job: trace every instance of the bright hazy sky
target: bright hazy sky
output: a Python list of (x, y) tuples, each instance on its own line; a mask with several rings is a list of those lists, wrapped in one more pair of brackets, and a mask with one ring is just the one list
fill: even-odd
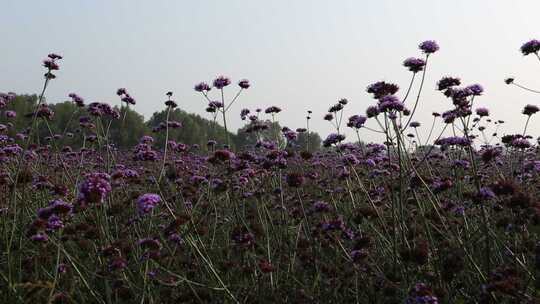
[[(397, 82), (405, 92), (411, 74), (401, 65), (404, 58), (421, 55), (416, 46), (423, 40), (435, 39), (442, 49), (430, 58), (425, 88), (417, 118), (426, 129), (430, 124), (432, 111), (445, 111), (452, 103), (434, 90), (436, 81), (445, 75), (459, 76), (465, 84), (481, 83), (485, 89), (485, 95), (478, 99), (478, 105), (489, 107), (493, 119), (504, 119), (508, 123), (500, 133), (516, 132), (523, 128), (524, 120), (519, 111), (528, 103), (540, 105), (540, 96), (503, 84), (504, 77), (515, 76), (518, 82), (540, 89), (540, 62), (533, 56), (523, 57), (519, 51), (520, 44), (533, 38), (540, 38), (540, 1), (500, 0), (419, 0), (415, 1), (307, 0), (152, 1), (80, 0), (48, 1), (0, 0), (2, 11), (0, 34), (2, 41), (0, 68), (0, 92), (37, 93), (43, 84), (41, 61), (50, 51), (62, 54), (61, 68), (46, 95), (49, 102), (66, 101), (68, 92), (76, 92), (88, 101), (118, 103), (116, 88), (125, 87), (137, 100), (136, 110), (148, 119), (154, 111), (163, 109), (164, 93), (170, 89), (182, 109), (206, 116), (204, 100), (192, 89), (194, 84), (203, 80), (209, 82), (216, 76), (222, 74), (229, 76), (235, 85), (240, 78), (248, 78), (253, 85), (232, 108), (229, 121), (235, 129), (243, 125), (237, 114), (244, 107), (252, 109), (274, 105), (285, 109), (279, 116), (281, 124), (294, 128), (305, 126), (304, 112), (310, 108), (314, 113), (313, 125), (323, 138), (333, 129), (322, 117), (330, 106), (343, 96), (349, 100), (345, 115), (363, 114), (367, 106), (375, 103), (365, 92), (366, 85), (379, 80)], [(540, 117), (534, 117), (530, 127), (531, 135), (540, 136)], [(368, 141), (376, 138), (368, 131), (362, 131), (363, 138)], [(229, 97), (237, 92), (235, 86), (226, 91)]]

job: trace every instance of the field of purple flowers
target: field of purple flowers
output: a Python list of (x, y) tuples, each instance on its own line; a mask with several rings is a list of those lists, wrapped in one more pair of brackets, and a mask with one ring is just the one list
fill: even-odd
[[(0, 126), (0, 303), (264, 303), (540, 303), (540, 218), (538, 141), (526, 132), (540, 108), (526, 104), (522, 110), (523, 130), (520, 134), (503, 134), (503, 121), (490, 119), (489, 109), (474, 106), (475, 99), (482, 98), (483, 86), (462, 84), (459, 78), (445, 76), (434, 85), (449, 108), (445, 113), (433, 113), (433, 120), (421, 124), (413, 118), (422, 104), (422, 91), (426, 89), (426, 73), (430, 56), (437, 56), (438, 44), (432, 40), (420, 43), (421, 58), (407, 58), (403, 64), (411, 73), (411, 81), (400, 91), (397, 84), (381, 81), (366, 88), (374, 102), (363, 114), (343, 118), (344, 109), (350, 105), (346, 99), (339, 100), (324, 116), (308, 112), (305, 121), (298, 121), (298, 129), (283, 128), (277, 132), (268, 126), (282, 110), (274, 105), (262, 110), (242, 110), (239, 117), (248, 122), (245, 130), (258, 140), (253, 146), (236, 150), (230, 147), (228, 137), (222, 142), (210, 141), (206, 150), (169, 139), (170, 128), (181, 128), (181, 122), (168, 120), (155, 131), (165, 135), (165, 145), (158, 145), (150, 133), (129, 150), (114, 148), (106, 121), (125, 119), (122, 110), (103, 103), (86, 103), (76, 93), (69, 96), (86, 115), (80, 118), (77, 130), (65, 130), (82, 138), (82, 147), (69, 147), (63, 139), (65, 134), (48, 134), (44, 141), (35, 130), (54, 121), (54, 113), (44, 100), (46, 89), (55, 81), (63, 56), (51, 54), (44, 60), (45, 80), (38, 102), (31, 114), (5, 110), (15, 97), (12, 93), (0, 95), (0, 112), (8, 120), (22, 114), (31, 118), (31, 125), (16, 131), (10, 122)], [(246, 80), (238, 81), (239, 91), (232, 100), (225, 100), (223, 92), (231, 87), (231, 80), (221, 75), (210, 84), (200, 83), (194, 87), (208, 103), (207, 112), (227, 130), (228, 110), (251, 84)], [(337, 130), (325, 138), (322, 150), (296, 149), (301, 133), (309, 134), (311, 120), (326, 120)], [(521, 46), (522, 54), (539, 58), (540, 41), (532, 40)], [(365, 144), (360, 141), (363, 132), (377, 132), (385, 142)], [(136, 103), (124, 88), (117, 91), (126, 108)], [(167, 114), (177, 107), (172, 91), (164, 97)], [(342, 130), (352, 128), (359, 138), (346, 138)], [(508, 78), (506, 84), (539, 93)], [(427, 128), (429, 135), (420, 138), (418, 128)]]

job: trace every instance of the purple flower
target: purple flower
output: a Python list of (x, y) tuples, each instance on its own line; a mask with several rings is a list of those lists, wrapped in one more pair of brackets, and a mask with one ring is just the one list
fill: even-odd
[(381, 112), (396, 111), (400, 112), (404, 110), (405, 108), (404, 104), (394, 95), (389, 95), (382, 97), (379, 101), (379, 109)]
[(276, 114), (280, 112), (281, 112), (281, 108), (280, 108), (276, 106), (271, 106), (265, 109), (265, 113), (270, 114)]
[(479, 201), (485, 201), (490, 200), (496, 197), (494, 193), (490, 188), (486, 187), (482, 187), (478, 192), (477, 197)]
[(202, 83), (199, 83), (194, 86), (194, 90), (198, 92), (206, 92), (211, 90), (210, 86), (206, 83), (204, 82), (200, 82)]
[(424, 67), (426, 63), (423, 59), (418, 58), (414, 58), (410, 57), (412, 58), (407, 58), (403, 63), (404, 66), (414, 73), (416, 73), (423, 70)]
[(84, 107), (84, 99), (76, 94), (75, 93), (71, 93), (67, 96), (71, 98), (73, 102), (77, 104), (77, 106), (82, 107)]
[(59, 65), (52, 59), (48, 58), (43, 61), (43, 66), (48, 69), (51, 70), (59, 70)]
[(445, 123), (448, 124), (453, 123), (457, 116), (456, 112), (453, 110), (448, 110), (450, 111), (443, 112), (442, 115), (441, 115)]
[(49, 53), (47, 57), (53, 60), (60, 59), (64, 58), (62, 56), (55, 53)]
[(487, 108), (481, 107), (476, 109), (476, 114), (481, 117), (489, 116), (489, 110)]
[(327, 212), (330, 210), (330, 206), (327, 202), (321, 201), (315, 201), (317, 202), (313, 203), (313, 211), (316, 212)]
[(150, 136), (146, 135), (144, 137), (143, 135), (139, 141), (139, 143), (144, 144), (150, 144), (154, 142), (154, 138)]
[(434, 53), (439, 50), (439, 46), (435, 41), (431, 40), (428, 40), (421, 43), (420, 42), (419, 49), (422, 50), (425, 54), (429, 54)]
[(350, 117), (349, 117), (347, 125), (348, 127), (358, 129), (362, 127), (365, 123), (367, 121), (367, 117), (359, 115), (354, 115)]
[(330, 113), (334, 113), (339, 111), (343, 109), (344, 107), (345, 106), (341, 103), (338, 103), (334, 105), (329, 108), (328, 112)]
[(46, 233), (42, 232), (39, 232), (31, 236), (31, 240), (37, 242), (44, 242), (48, 241), (48, 235)]
[(379, 81), (368, 86), (366, 91), (371, 94), (373, 94), (374, 99), (379, 99), (384, 96), (387, 95), (392, 95), (396, 93), (399, 89), (399, 88), (396, 84), (388, 83), (387, 83), (383, 81)]
[(523, 55), (525, 55), (525, 56), (533, 53), (537, 54), (540, 49), (540, 41), (535, 39), (533, 39), (523, 44), (520, 49)]
[(46, 104), (42, 104), (37, 111), (36, 116), (42, 118), (44, 118), (50, 120), (54, 117), (54, 113)]
[(463, 147), (468, 146), (471, 144), (471, 140), (466, 138), (467, 137), (460, 137), (454, 136), (452, 137), (440, 138), (434, 142), (435, 145), (446, 146), (461, 146)]
[(183, 244), (184, 240), (183, 239), (180, 235), (176, 233), (173, 233), (168, 236), (168, 240), (178, 245), (179, 245)]
[(466, 89), (470, 90), (472, 94), (472, 95), (476, 96), (480, 96), (483, 92), (484, 91), (483, 87), (479, 84), (475, 84), (468, 86)]
[(49, 217), (47, 224), (47, 229), (52, 230), (56, 230), (64, 227), (63, 220), (62, 222), (61, 218), (56, 215), (51, 215), (53, 216)]
[(458, 86), (461, 84), (461, 80), (458, 78), (446, 76), (447, 77), (444, 77), (437, 82), (437, 90), (442, 91), (454, 86)]
[(534, 105), (529, 104), (525, 106), (522, 112), (524, 114), (528, 116), (530, 116), (536, 113), (540, 110), (539, 107), (538, 107)]
[(221, 162), (233, 159), (236, 157), (234, 153), (226, 149), (221, 149), (223, 150), (216, 150), (214, 153), (213, 158), (216, 160), (223, 161)]
[(92, 173), (87, 175), (85, 181), (79, 185), (79, 201), (83, 203), (100, 203), (104, 200), (106, 196), (112, 189), (110, 183), (110, 176), (105, 173)]
[(407, 299), (405, 300), (405, 304), (438, 304), (439, 302), (437, 297), (433, 295), (432, 289), (427, 285), (423, 283), (417, 283), (409, 292)]
[(127, 104), (135, 105), (136, 103), (135, 99), (130, 95), (126, 93), (121, 99), (121, 101), (126, 103)]
[(242, 109), (240, 113), (240, 116), (242, 120), (246, 120), (244, 119), (249, 115), (250, 111), (249, 109)]
[(62, 263), (59, 263), (57, 269), (58, 273), (65, 273), (67, 271), (67, 267), (66, 264)]
[(147, 193), (142, 195), (137, 199), (137, 207), (139, 215), (143, 215), (149, 213), (156, 207), (159, 202), (161, 202), (161, 198), (159, 195), (151, 193)]
[(486, 163), (496, 159), (496, 158), (502, 154), (502, 149), (499, 147), (485, 147), (480, 153), (482, 160)]
[(121, 270), (127, 267), (127, 262), (124, 258), (120, 257), (116, 257), (118, 258), (114, 258), (109, 264), (108, 267), (110, 271)]
[(323, 142), (323, 146), (325, 147), (329, 147), (345, 140), (345, 135), (333, 133), (331, 134), (329, 134), (325, 140)]
[(284, 133), (285, 138), (289, 141), (293, 141), (297, 139), (298, 135), (297, 133), (291, 130), (289, 130), (285, 132)]
[(218, 76), (213, 82), (213, 86), (217, 88), (218, 89), (222, 89), (227, 86), (231, 83), (230, 79), (224, 76)]
[(223, 108), (223, 103), (218, 101), (211, 101), (210, 103), (209, 101), (208, 107), (211, 108), (217, 109), (222, 108)]
[(239, 88), (240, 87), (242, 89), (248, 89), (250, 86), (249, 80), (245, 79), (238, 81)]
[(38, 211), (38, 217), (42, 219), (49, 219), (51, 216), (56, 215), (64, 215), (70, 213), (72, 210), (72, 205), (62, 200), (58, 199), (51, 201), (48, 206), (44, 208), (40, 208)]
[(366, 114), (368, 118), (370, 118), (378, 116), (380, 112), (378, 107), (376, 106), (369, 106), (366, 110)]
[(344, 164), (347, 165), (356, 165), (360, 163), (360, 162), (357, 157), (353, 154), (347, 154), (342, 157), (342, 159)]
[(116, 93), (119, 96), (123, 96), (121, 95), (127, 94), (127, 90), (124, 88), (119, 88)]
[(531, 147), (531, 145), (529, 141), (525, 138), (516, 138), (512, 140), (511, 145), (512, 146), (519, 149), (526, 149), (530, 147)]

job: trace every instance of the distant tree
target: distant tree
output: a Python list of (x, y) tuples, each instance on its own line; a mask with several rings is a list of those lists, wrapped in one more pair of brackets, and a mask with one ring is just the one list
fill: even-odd
[[(286, 140), (282, 133), (282, 126), (277, 122), (272, 122), (269, 120), (264, 121), (250, 122), (238, 130), (236, 141), (236, 147), (242, 148), (255, 145), (258, 140), (277, 141), (281, 147), (286, 144)], [(306, 132), (302, 133), (298, 133), (297, 139), (291, 142), (291, 148), (299, 150), (307, 150), (308, 137)], [(309, 146), (311, 152), (320, 149), (322, 140), (316, 132), (309, 132)], [(259, 132), (247, 132), (257, 123), (263, 123), (268, 127), (267, 129)]]
[[(36, 108), (38, 99), (37, 95), (22, 94), (17, 96), (2, 109), (0, 109), (0, 123), (6, 125), (13, 124), (8, 130), (8, 135), (15, 136), (17, 132), (22, 132), (34, 127), (32, 141), (42, 142), (56, 136), (55, 143), (58, 147), (68, 145), (76, 149), (83, 145), (84, 136), (99, 134), (101, 139), (107, 134), (109, 142), (121, 149), (126, 149), (134, 146), (144, 134), (151, 135), (155, 138), (157, 146), (164, 146), (166, 131), (167, 110), (155, 112), (148, 121), (144, 122), (144, 117), (133, 110), (126, 107), (114, 107), (120, 114), (120, 118), (114, 119), (106, 116), (100, 117), (90, 116), (86, 107), (79, 107), (71, 101), (66, 101), (47, 105), (54, 113), (53, 117), (47, 120), (39, 119), (33, 123), (34, 119), (33, 113)], [(195, 114), (188, 113), (180, 109), (175, 109), (169, 113), (169, 140), (191, 145), (196, 144), (205, 150), (209, 140), (214, 140), (219, 144), (227, 143), (225, 129), (215, 121), (209, 120)], [(262, 122), (267, 125), (267, 129), (258, 133), (245, 131), (250, 127), (250, 123), (239, 129), (237, 134), (229, 133), (233, 150), (255, 145), (258, 140), (278, 141), (281, 147), (285, 146), (286, 141), (280, 123), (267, 120)], [(299, 133), (297, 139), (292, 142), (292, 148), (305, 150), (307, 146), (307, 133)], [(309, 139), (309, 145), (311, 152), (319, 149), (321, 145), (321, 138), (316, 132), (310, 132)], [(89, 116), (95, 128), (81, 128), (80, 119), (84, 116)], [(12, 111), (16, 113), (16, 117), (8, 117), (7, 111)], [(182, 127), (176, 128), (178, 122)]]
[[(238, 129), (237, 134), (235, 141), (236, 146), (240, 148), (252, 147), (259, 141), (277, 141), (282, 145), (285, 141), (281, 133), (281, 128), (282, 128), (278, 122), (272, 122), (269, 120), (265, 121), (252, 121), (247, 124), (242, 128)], [(255, 124), (265, 125), (267, 129), (258, 131), (252, 131)]]
[(127, 148), (135, 146), (142, 136), (150, 133), (150, 128), (145, 124), (143, 116), (128, 107), (122, 107), (120, 112), (121, 114), (121, 118), (110, 121), (109, 135), (111, 142), (121, 148)]
[(322, 140), (318, 133), (310, 131), (309, 134), (309, 138), (307, 132), (301, 133), (299, 133), (298, 138), (296, 141), (296, 145), (297, 144), (299, 149), (303, 150), (307, 150), (308, 146), (307, 144), (308, 142), (308, 137), (309, 139), (309, 151), (316, 151), (320, 149), (321, 147)]
[[(169, 140), (173, 140), (185, 144), (199, 144), (203, 149), (206, 147), (209, 140), (214, 140), (221, 144), (226, 142), (225, 129), (219, 125), (198, 115), (188, 113), (180, 109), (174, 109), (169, 115), (169, 122), (179, 122), (182, 126), (179, 128), (175, 128), (169, 127)], [(167, 119), (167, 109), (159, 112), (155, 112), (152, 116), (146, 123), (147, 128), (148, 128), (154, 132), (154, 136), (158, 145), (163, 146), (165, 140), (166, 134), (163, 127)], [(236, 138), (234, 134), (229, 134), (232, 139)]]
[[(5, 125), (9, 123), (13, 124), (13, 127), (9, 131), (9, 135), (13, 136), (15, 132), (19, 132), (24, 129), (28, 127), (31, 121), (32, 120), (25, 115), (32, 113), (37, 104), (38, 96), (34, 94), (33, 95), (24, 94), (20, 95), (17, 95), (14, 100), (8, 103), (3, 110), (0, 118), (0, 122)], [(7, 111), (12, 111), (16, 113), (16, 117), (10, 118), (7, 117)]]

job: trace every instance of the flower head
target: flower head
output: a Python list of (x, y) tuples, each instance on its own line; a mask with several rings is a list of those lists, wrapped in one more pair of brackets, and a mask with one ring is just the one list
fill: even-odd
[(245, 79), (238, 81), (238, 86), (242, 89), (247, 89), (251, 86), (249, 82), (249, 80)]
[(454, 86), (457, 86), (461, 84), (461, 80), (458, 78), (447, 76), (445, 77), (444, 77), (437, 82), (437, 90), (442, 91)]
[(476, 114), (481, 117), (489, 116), (489, 110), (487, 108), (481, 107), (476, 109)]
[(404, 104), (394, 95), (389, 95), (382, 97), (379, 101), (379, 109), (381, 112), (396, 111), (400, 112), (404, 110), (405, 108)]
[(535, 39), (533, 39), (523, 44), (520, 49), (523, 55), (525, 55), (525, 56), (533, 53), (536, 54), (540, 51), (540, 41)]
[(419, 49), (422, 50), (425, 54), (429, 54), (434, 53), (439, 50), (439, 46), (435, 41), (431, 40), (428, 40), (421, 43), (420, 42)]
[(466, 90), (467, 89), (470, 90), (474, 96), (480, 96), (483, 92), (484, 91), (483, 87), (479, 84), (472, 84), (474, 85), (467, 86)]
[(409, 69), (410, 72), (416, 73), (420, 71), (422, 71), (426, 64), (425, 60), (418, 58), (414, 58), (410, 57), (412, 58), (408, 58), (403, 62), (403, 66), (404, 66)]
[(522, 112), (524, 114), (528, 116), (530, 116), (536, 113), (540, 110), (539, 107), (538, 107), (534, 105), (529, 104), (525, 106)]
[(376, 106), (369, 106), (366, 110), (366, 114), (368, 118), (370, 118), (378, 116), (380, 112), (378, 107)]
[(384, 82), (386, 81), (379, 81), (368, 86), (366, 90), (368, 93), (373, 94), (374, 99), (379, 99), (384, 96), (388, 95), (392, 95), (396, 93), (399, 89), (399, 88), (396, 84), (388, 83)]
[(105, 173), (92, 173), (87, 175), (85, 180), (79, 185), (79, 201), (86, 203), (100, 203), (104, 200), (106, 196), (112, 189), (110, 183), (110, 176)]
[(270, 114), (276, 114), (280, 112), (281, 112), (281, 108), (280, 108), (276, 106), (271, 106), (265, 109), (265, 113)]
[(218, 89), (221, 89), (229, 85), (231, 82), (229, 78), (221, 75), (222, 76), (218, 76), (213, 82), (213, 86)]
[(345, 135), (333, 133), (327, 136), (327, 137), (323, 142), (323, 146), (325, 147), (329, 147), (332, 145), (338, 144), (344, 140), (345, 140)]
[(367, 117), (359, 115), (354, 115), (350, 117), (349, 117), (347, 125), (348, 127), (358, 129), (362, 127), (365, 123), (367, 121)]
[(148, 193), (141, 195), (137, 200), (137, 208), (139, 215), (143, 215), (151, 212), (157, 205), (157, 204), (161, 202), (161, 198), (159, 195), (152, 193)]
[[(208, 84), (204, 82), (200, 82), (194, 86), (194, 90), (198, 92), (206, 92), (211, 90), (211, 88)], [(171, 95), (172, 97), (172, 94)]]

